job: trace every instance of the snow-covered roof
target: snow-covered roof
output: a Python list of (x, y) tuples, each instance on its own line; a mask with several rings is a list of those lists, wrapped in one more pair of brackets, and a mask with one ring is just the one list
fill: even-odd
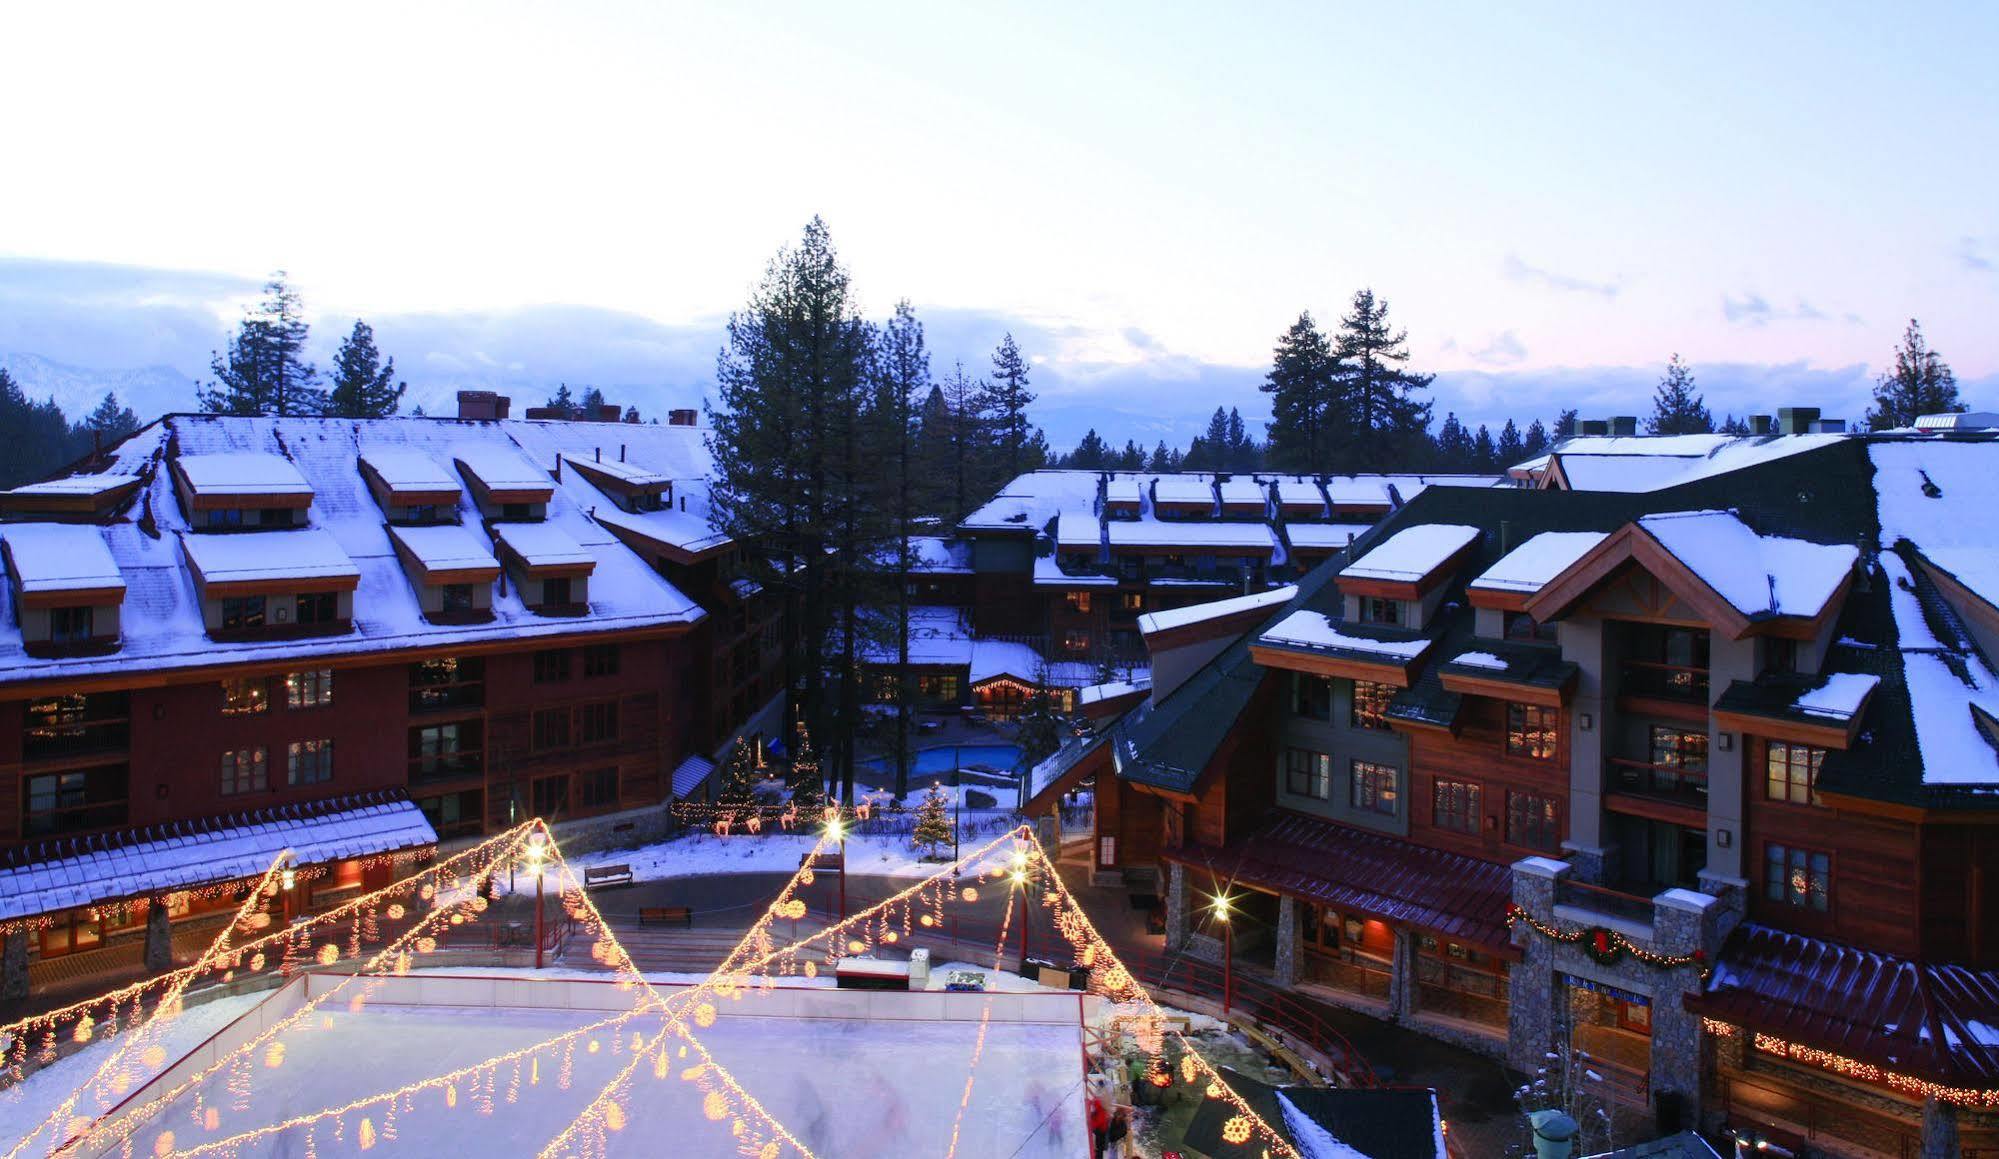
[(1119, 581), (1117, 576), (1097, 573), (1071, 575), (1063, 572), (1057, 559), (1050, 554), (1035, 558), (1032, 583), (1037, 586), (1069, 588), (1082, 587), (1115, 587)]
[(1473, 650), (1461, 653), (1453, 657), (1448, 663), (1456, 665), (1488, 670), (1505, 671), (1509, 666), (1506, 660), (1490, 652)]
[(1055, 538), (1062, 549), (1090, 548), (1095, 549), (1101, 545), (1101, 524), (1097, 517), (1087, 511), (1063, 510), (1057, 515)]
[[(525, 606), (515, 585), (494, 588), (491, 621), (474, 624), (434, 624), (427, 619), (389, 536), (381, 510), (358, 466), (363, 453), (412, 449), (446, 465), (468, 444), (492, 443), (518, 458), (526, 452), (514, 437), (522, 433), (574, 448), (580, 422), (482, 422), (404, 417), (371, 420), (173, 414), (107, 449), (106, 474), (151, 480), (98, 528), (126, 584), (118, 651), (105, 655), (28, 656), (9, 584), (0, 586), (0, 683), (324, 657), (691, 623), (705, 612), (583, 511), (586, 505), (558, 490), (546, 506), (546, 524), (562, 529), (596, 559), (586, 615), (551, 617)], [(183, 539), (225, 552), (271, 551), (297, 532), (190, 533), (167, 466), (170, 448), (190, 457), (258, 451), (275, 457), (281, 447), (310, 486), (314, 502), (305, 509), (308, 529), (330, 536), (359, 574), (350, 632), (295, 638), (216, 641), (208, 636)], [(685, 427), (619, 425), (635, 456), (650, 464), (701, 441)], [(455, 516), (476, 533), (480, 514), (461, 487)], [(136, 520), (149, 511), (154, 523), (143, 529)]]
[(101, 531), (97, 526), (69, 524), (0, 524), (0, 539), (4, 539), (10, 568), (21, 591), (26, 594), (117, 589), (122, 592), (126, 585)]
[(1156, 477), (1153, 487), (1154, 503), (1190, 505), (1212, 505), (1215, 501), (1214, 483), (1212, 477), (1204, 475), (1165, 474)]
[(607, 499), (593, 511), (594, 520), (603, 525), (627, 531), (659, 545), (694, 555), (727, 546), (731, 541), (729, 537), (711, 527), (706, 517), (674, 509), (633, 513), (614, 507)]
[(1045, 681), (1047, 688), (1083, 688), (1095, 682), (1098, 668), (1092, 664), (1072, 661), (1049, 661), (1032, 645), (1010, 641), (989, 639), (971, 640), (968, 677), (971, 684), (977, 685), (999, 677), (1010, 677), (1023, 682)]
[(1798, 696), (1793, 705), (1797, 710), (1811, 715), (1828, 717), (1843, 721), (1850, 720), (1857, 715), (1880, 682), (1879, 675), (1854, 673), (1834, 673), (1825, 677), (1814, 687)]
[(176, 461), (179, 469), (197, 495), (208, 496), (225, 495), (312, 494), (313, 490), (295, 466), (280, 454), (265, 452), (225, 452), (206, 454), (182, 454)]
[(1844, 434), (1817, 433), (1813, 434), (1752, 436), (1708, 435), (1607, 437), (1584, 437), (1567, 440), (1557, 448), (1562, 474), (1571, 489), (1622, 492), (1647, 492), (1744, 469), (1832, 445), (1850, 437)]
[(498, 443), (467, 443), (451, 447), (451, 456), (475, 477), (487, 490), (499, 492), (547, 492), (553, 489), (553, 482), (547, 473), (537, 468), (512, 447)]
[(1544, 532), (1530, 538), (1497, 561), (1468, 586), (1475, 588), (1531, 593), (1536, 592), (1607, 538), (1607, 532)]
[(320, 528), (293, 530), (226, 533), (184, 533), (181, 538), (186, 555), (206, 585), (297, 580), (359, 579), (360, 571), (331, 533)]
[(1292, 523), (1286, 525), (1285, 533), (1294, 549), (1313, 550), (1336, 550), (1345, 548), (1356, 538), (1371, 529), (1371, 524), (1334, 523), (1325, 524)]
[(1682, 435), (1576, 436), (1558, 441), (1553, 449), (1566, 457), (1569, 453), (1596, 455), (1698, 457), (1705, 456), (1735, 440), (1740, 436), (1718, 433), (1699, 433)]
[(63, 478), (25, 484), (8, 490), (4, 494), (20, 497), (83, 498), (99, 496), (120, 488), (134, 485), (141, 481), (139, 476), (126, 474), (106, 474), (102, 475), (76, 475)]
[(434, 458), (420, 450), (402, 447), (385, 447), (362, 450), (361, 457), (390, 491), (425, 493), (458, 492), (461, 486), (459, 478)]
[(1138, 505), (1143, 500), (1138, 476), (1116, 476), (1106, 483), (1104, 496), (1106, 503)]
[(1365, 507), (1387, 507), (1392, 505), (1393, 500), (1389, 493), (1389, 482), (1385, 477), (1371, 476), (1336, 476), (1327, 480), (1325, 490), (1327, 497), (1335, 508), (1358, 506)]
[(1106, 526), (1111, 547), (1174, 547), (1267, 550), (1275, 548), (1274, 534), (1268, 524), (1240, 522), (1176, 522), (1146, 520), (1136, 522), (1112, 521)]
[[(971, 630), (962, 613), (955, 607), (918, 605), (908, 608), (909, 664), (914, 665), (944, 667), (970, 665), (972, 652)], [(893, 633), (881, 632), (862, 637), (857, 650), (862, 662), (880, 665), (897, 663), (898, 648)], [(891, 623), (892, 611), (884, 610), (875, 614), (881, 622)]]
[(1479, 538), (1481, 531), (1475, 527), (1452, 524), (1424, 524), (1400, 530), (1338, 573), (1343, 578), (1419, 583)]
[(637, 463), (596, 457), (596, 453), (563, 452), (561, 457), (564, 461), (610, 477), (634, 489), (663, 488), (672, 481), (668, 476)]
[(495, 523), (492, 528), (496, 540), (517, 555), (531, 568), (595, 568), (595, 557), (563, 529), (550, 523), (532, 522)]
[(1269, 591), (1145, 614), (1139, 617), (1138, 624), (1142, 634), (1151, 635), (1257, 609), (1280, 606), (1296, 596), (1296, 585), (1287, 585)]
[(970, 545), (964, 541), (931, 536), (911, 536), (908, 542), (911, 572), (921, 574), (972, 574), (972, 569)]
[(1412, 660), (1422, 655), (1434, 642), (1428, 638), (1382, 639), (1345, 633), (1323, 613), (1302, 609), (1290, 614), (1262, 634), (1258, 639), (1265, 644), (1369, 653), (1399, 660)]
[(238, 815), (213, 826), (165, 826), (140, 832), (139, 839), (109, 848), (97, 842), (54, 840), (16, 852), (32, 860), (0, 870), (0, 919), (13, 919), (100, 903), (258, 877), (287, 849), (307, 865), (436, 845), (437, 835), (416, 805), (405, 798), (374, 794), (331, 801), (324, 806), (290, 806)]
[[(999, 494), (964, 519), (960, 526), (973, 530), (1043, 531), (1059, 512), (1065, 510), (1094, 511), (1101, 476), (1098, 472), (1074, 470), (1039, 470), (1022, 474), (1004, 485)], [(1111, 483), (1114, 487), (1120, 478), (1136, 478), (1126, 474), (1113, 477)]]
[(427, 572), (476, 570), (498, 571), (499, 564), (489, 548), (479, 537), (466, 528), (455, 524), (424, 526), (394, 526), (389, 532)]
[(671, 785), (673, 797), (677, 800), (682, 799), (699, 787), (717, 768), (714, 762), (699, 754), (690, 754), (671, 773)]
[(1262, 506), (1268, 501), (1268, 485), (1252, 477), (1235, 477), (1219, 484), (1221, 503), (1231, 506)]
[(1692, 461), (1686, 457), (1566, 454), (1559, 455), (1563, 478), (1572, 490), (1593, 491), (1646, 492), (1678, 482), (1687, 475)]
[(1744, 616), (1771, 614), (1811, 617), (1819, 614), (1851, 573), (1859, 553), (1851, 544), (1824, 545), (1791, 538), (1758, 535), (1729, 511), (1694, 511), (1645, 516), (1637, 522), (1642, 529)]
[(1875, 469), (1876, 504), (1883, 548), (1905, 540), (1916, 544), (1924, 556), (1988, 603), (1999, 605), (1999, 528), (1995, 528), (1994, 512), (1999, 512), (1999, 446), (1991, 443), (1923, 440), (1873, 443), (1868, 452)]

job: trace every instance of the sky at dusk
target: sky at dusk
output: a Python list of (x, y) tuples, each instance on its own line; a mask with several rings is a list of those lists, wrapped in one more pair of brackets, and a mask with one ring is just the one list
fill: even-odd
[(871, 315), (907, 296), (931, 324), (933, 355), (975, 364), (1007, 328), (1036, 356), (1050, 433), (1060, 445), (1101, 412), (1108, 434), (1174, 437), (1219, 401), (1262, 412), (1255, 386), (1274, 339), (1301, 308), (1331, 320), (1362, 284), (1388, 299), (1421, 368), (1439, 371), (1438, 408), (1481, 418), (1641, 410), (1668, 353), (1692, 361), (1719, 412), (1814, 401), (1853, 418), (1909, 316), (1919, 317), (1978, 405), (1999, 408), (1999, 75), (1989, 66), (1999, 9), (1987, 5), (1527, 6), (1419, 5), (791, 5), (306, 3), (279, 5), (13, 5), (1, 16), (0, 121), (0, 353), (107, 371), (161, 365), (195, 377), (265, 272), (284, 267), (307, 295), (327, 346), (356, 314), (369, 317), (421, 396), (460, 386), (600, 381), (656, 408), (698, 397), (711, 372), (721, 321), (813, 213), (825, 216)]

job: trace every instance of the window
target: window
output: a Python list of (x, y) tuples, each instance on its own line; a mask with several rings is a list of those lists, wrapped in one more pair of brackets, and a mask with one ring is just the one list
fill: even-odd
[(1356, 680), (1353, 684), (1353, 696), (1350, 711), (1350, 726), (1357, 729), (1388, 730), (1387, 710), (1397, 691), (1395, 687), (1387, 684)]
[(560, 577), (543, 580), (542, 585), (542, 606), (567, 606), (572, 602), (570, 577)]
[(533, 682), (538, 684), (563, 682), (569, 680), (571, 671), (570, 654), (565, 650), (537, 651), (533, 657)]
[(441, 612), (446, 613), (469, 613), (475, 609), (473, 587), (469, 584), (444, 584), (441, 589)]
[(926, 701), (944, 703), (956, 703), (959, 698), (960, 681), (956, 675), (918, 675), (917, 680), (918, 697)]
[(246, 715), (262, 713), (268, 708), (267, 681), (263, 676), (223, 681), (221, 686), (224, 700), (222, 709), (223, 715)]
[(76, 644), (89, 642), (94, 636), (94, 608), (89, 606), (52, 608), (50, 612), (50, 639), (52, 644)]
[(1654, 725), (1651, 730), (1651, 762), (1654, 766), (1691, 773), (1706, 773), (1709, 736), (1704, 732), (1687, 731)]
[(566, 708), (539, 710), (533, 716), (532, 729), (534, 750), (544, 750), (565, 747), (571, 743), (571, 712)]
[(1764, 651), (1764, 660), (1762, 671), (1767, 674), (1785, 674), (1797, 671), (1798, 642), (1796, 640), (1773, 637), (1767, 637), (1762, 640)]
[(1303, 749), (1287, 748), (1285, 752), (1285, 786), (1290, 794), (1321, 800), (1330, 799), (1331, 755)]
[(1441, 780), (1434, 782), (1432, 822), (1436, 827), (1470, 835), (1478, 835), (1481, 826), (1482, 788), (1478, 783)]
[(1823, 913), (1829, 909), (1830, 877), (1830, 855), (1826, 853), (1766, 843), (1766, 896), (1769, 901)]
[(1069, 608), (1076, 612), (1086, 614), (1091, 612), (1091, 593), (1087, 591), (1070, 591), (1065, 594), (1066, 602)]
[(1072, 655), (1078, 655), (1087, 653), (1090, 647), (1090, 633), (1085, 630), (1065, 629), (1062, 635), (1062, 647), (1065, 652)]
[(583, 650), (583, 673), (586, 678), (604, 677), (619, 675), (621, 660), (619, 645), (612, 643), (586, 646)]
[(24, 779), (23, 835), (31, 837), (119, 825), (126, 821), (127, 771), (123, 765), (29, 776)]
[(415, 663), (409, 666), (409, 707), (411, 712), (430, 711), (458, 707), (477, 707), (483, 703), (483, 660), (476, 658), (436, 658)]
[(244, 511), (236, 508), (212, 510), (209, 515), (209, 523), (210, 527), (239, 528), (244, 524)]
[(222, 756), (220, 766), (220, 791), (224, 796), (266, 789), (266, 751), (263, 746), (227, 751)]
[(1365, 624), (1385, 626), (1397, 626), (1402, 622), (1400, 602), (1392, 599), (1377, 597), (1363, 597), (1360, 602), (1361, 608), (1361, 622)]
[(555, 818), (566, 812), (568, 804), (569, 776), (562, 775), (537, 779), (532, 784), (532, 804), (535, 815), (544, 818)]
[(1511, 611), (1504, 613), (1503, 634), (1508, 641), (1535, 643), (1555, 643), (1557, 639), (1557, 626), (1554, 622), (1544, 623), (1536, 621), (1525, 612)]
[(617, 768), (605, 768), (580, 774), (579, 793), (579, 805), (586, 809), (615, 809), (618, 804), (619, 781)]
[(265, 596), (226, 597), (221, 600), (221, 629), (225, 631), (251, 630), (263, 627), (265, 622)]
[(1559, 850), (1560, 834), (1557, 803), (1555, 799), (1532, 794), (1509, 791), (1507, 795), (1507, 841), (1512, 844), (1545, 852)]
[(585, 744), (606, 742), (617, 739), (619, 727), (618, 706), (616, 700), (583, 705), (580, 711), (580, 739)]
[(292, 742), (288, 747), (287, 768), (287, 785), (294, 786), (317, 784), (329, 781), (332, 775), (333, 742), (329, 739)]
[(295, 623), (302, 625), (324, 625), (336, 623), (338, 616), (338, 596), (332, 592), (299, 594), (296, 598)]
[(1506, 751), (1508, 755), (1537, 760), (1552, 760), (1556, 755), (1559, 711), (1554, 708), (1509, 702), (1506, 707), (1507, 724)]
[(1135, 613), (1143, 611), (1145, 606), (1144, 594), (1140, 592), (1125, 592), (1120, 594), (1120, 603), (1123, 611)]
[(533, 505), (524, 503), (508, 503), (502, 505), (501, 517), (503, 520), (518, 521), (530, 520), (533, 516)]
[(300, 709), (326, 706), (333, 702), (333, 673), (330, 667), (286, 674), (285, 679), (288, 709)]
[(1394, 817), (1398, 809), (1397, 769), (1390, 766), (1355, 759), (1351, 763), (1351, 803), (1354, 809)]
[(1329, 678), (1302, 673), (1292, 673), (1293, 697), (1292, 712), (1302, 718), (1319, 721), (1330, 720), (1332, 695), (1332, 686)]
[(1816, 780), (1826, 750), (1774, 741), (1768, 744), (1766, 758), (1766, 794), (1769, 800), (1803, 804), (1819, 804), (1816, 789)]
[(412, 775), (417, 779), (476, 771), (476, 761), (464, 759), (468, 748), (476, 749), (476, 742), (469, 746), (464, 742), (478, 735), (455, 723), (413, 729), (410, 735), (410, 756), (413, 762)]

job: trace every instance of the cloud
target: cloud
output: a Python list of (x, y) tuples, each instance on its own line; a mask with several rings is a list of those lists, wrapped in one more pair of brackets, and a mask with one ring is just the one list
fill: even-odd
[[(1823, 321), (1833, 319), (1831, 315), (1803, 298), (1796, 299), (1794, 307), (1787, 310), (1773, 306), (1765, 297), (1753, 292), (1747, 292), (1739, 298), (1723, 293), (1721, 308), (1722, 316), (1728, 323), (1752, 327), (1762, 327), (1774, 321)], [(1863, 320), (1857, 313), (1846, 312), (1839, 319), (1848, 325), (1861, 325)]]
[(1525, 360), (1528, 352), (1514, 331), (1508, 330), (1494, 336), (1484, 348), (1471, 352), (1470, 357), (1483, 364), (1498, 366), (1513, 365)]
[(1960, 239), (1958, 250), (1958, 258), (1964, 269), (1980, 273), (1990, 273), (1999, 272), (1999, 264), (1986, 255), (1982, 241), (1976, 237), (1966, 236)]
[(1613, 282), (1591, 281), (1528, 264), (1517, 255), (1509, 253), (1501, 263), (1501, 275), (1512, 281), (1536, 285), (1563, 292), (1578, 293), (1596, 296), (1609, 300), (1617, 297), (1621, 287)]

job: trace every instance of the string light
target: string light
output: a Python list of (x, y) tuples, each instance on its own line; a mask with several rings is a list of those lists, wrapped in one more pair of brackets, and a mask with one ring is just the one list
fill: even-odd
[[(1750, 1034), (1751, 1045), (1758, 1051), (1819, 1068), (1858, 1081), (1886, 1086), (1921, 1099), (1933, 1098), (1970, 1109), (1985, 1111), (1999, 1109), (1999, 1089), (1962, 1088), (1937, 1083), (1832, 1052), (1789, 1041), (1761, 1031)], [(1742, 1028), (1716, 1019), (1702, 1018), (1703, 1031), (1718, 1037), (1733, 1038), (1742, 1034)]]
[(1700, 965), (1703, 982), (1711, 974), (1705, 952), (1698, 948), (1686, 955), (1665, 955), (1654, 952), (1616, 931), (1601, 927), (1567, 930), (1541, 921), (1516, 903), (1509, 903), (1506, 910), (1506, 921), (1509, 929), (1517, 923), (1524, 923), (1544, 937), (1564, 944), (1583, 945), (1593, 960), (1605, 965), (1612, 964), (1626, 954), (1656, 968), (1670, 968), (1693, 964)]

